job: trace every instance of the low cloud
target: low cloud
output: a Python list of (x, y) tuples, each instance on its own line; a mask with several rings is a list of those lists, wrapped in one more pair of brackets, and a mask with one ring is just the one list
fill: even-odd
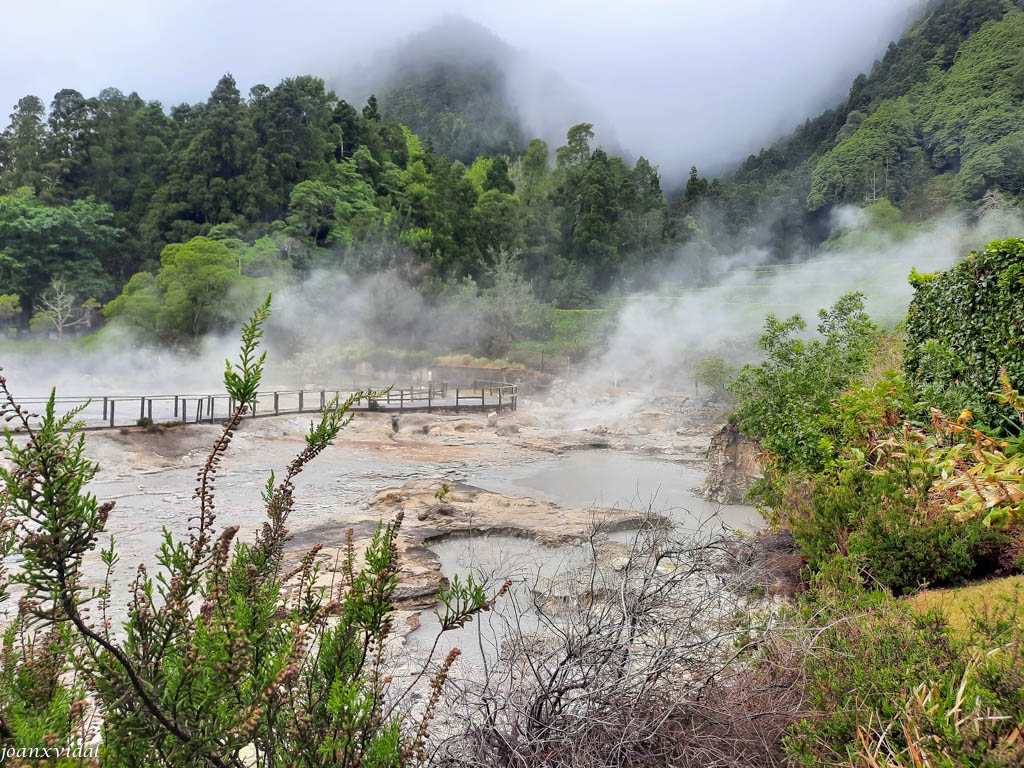
[[(284, 77), (311, 72), (325, 77), (367, 61), (447, 14), (459, 14), (490, 29), (530, 62), (510, 85), (530, 131), (565, 133), (546, 118), (573, 93), (581, 106), (592, 105), (594, 114), (587, 116), (632, 155), (645, 154), (670, 177), (681, 177), (692, 163), (712, 172), (738, 160), (842, 98), (856, 73), (867, 70), (906, 25), (918, 0), (864, 0), (859, 3), (805, 0), (702, 2), (695, 0), (639, 0), (633, 3), (563, 2), (472, 3), (467, 0), (449, 0), (427, 5), (404, 0), (365, 4), (296, 0), (285, 12), (271, 0), (227, 0), (213, 4), (200, 0), (107, 0), (102, 7), (63, 0), (9, 4), (0, 34), (0, 115), (6, 115), (20, 97), (32, 93), (47, 102), (61, 88), (75, 88), (90, 96), (110, 86), (170, 105), (204, 100), (224, 71), (233, 73), (243, 90), (259, 82), (274, 84)], [(551, 73), (567, 85), (553, 90), (544, 73)], [(350, 88), (342, 81), (339, 95), (356, 99)]]

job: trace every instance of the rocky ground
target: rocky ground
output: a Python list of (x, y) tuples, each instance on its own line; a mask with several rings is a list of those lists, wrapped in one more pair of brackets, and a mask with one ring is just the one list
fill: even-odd
[[(296, 493), (297, 505), (290, 523), (294, 558), (318, 542), (326, 545), (321, 554), (329, 574), (351, 527), (357, 551), (369, 541), (378, 523), (405, 511), (401, 600), (413, 612), (430, 603), (443, 579), (439, 562), (428, 543), (469, 533), (512, 535), (549, 544), (579, 540), (598, 517), (609, 527), (635, 526), (638, 514), (619, 511), (567, 508), (529, 498), (513, 498), (458, 483), (458, 477), (468, 471), (517, 465), (575, 451), (610, 450), (660, 458), (691, 467), (702, 467), (720, 415), (713, 409), (694, 407), (683, 394), (660, 390), (642, 395), (613, 391), (589, 397), (571, 384), (558, 383), (542, 398), (521, 398), (518, 411), (495, 414), (408, 414), (400, 416), (395, 431), (389, 414), (359, 413), (333, 446), (302, 474)], [(117, 500), (108, 526), (119, 542), (121, 561), (129, 570), (120, 577), (122, 595), (136, 563), (151, 563), (164, 525), (181, 536), (186, 533), (196, 475), (221, 427), (217, 425), (193, 425), (149, 432), (139, 428), (89, 433), (88, 452), (101, 466), (92, 490), (99, 498)], [(260, 494), (270, 470), (281, 471), (302, 446), (310, 416), (247, 419), (238, 431), (218, 477), (218, 525), (239, 524), (242, 536), (251, 536), (262, 522)], [(452, 489), (443, 500), (434, 497), (446, 481)]]
[[(660, 389), (649, 393), (608, 392), (592, 396), (569, 384), (557, 383), (546, 395), (520, 399), (516, 413), (400, 414), (396, 431), (389, 413), (359, 413), (343, 431), (335, 445), (316, 459), (298, 479), (289, 556), (294, 561), (319, 542), (323, 580), (336, 579), (350, 529), (356, 553), (363, 551), (380, 523), (405, 514), (399, 543), (402, 568), (390, 665), (402, 687), (417, 679), (425, 658), (424, 648), (405, 639), (420, 626), (445, 579), (438, 544), (468, 536), (518, 539), (557, 551), (585, 541), (596, 524), (607, 533), (637, 528), (646, 517), (643, 512), (589, 507), (573, 508), (530, 497), (505, 495), (463, 482), (461, 478), (587, 451), (619, 452), (703, 471), (714, 436), (724, 424), (720, 408), (694, 406), (683, 394)], [(127, 604), (127, 586), (138, 563), (151, 564), (165, 526), (179, 536), (186, 536), (197, 473), (221, 429), (219, 425), (188, 425), (152, 431), (136, 428), (88, 433), (86, 450), (101, 467), (91, 489), (101, 500), (116, 500), (108, 530), (117, 538), (121, 565), (114, 581), (113, 608)], [(244, 420), (218, 473), (217, 526), (239, 525), (241, 538), (251, 538), (264, 519), (260, 495), (271, 469), (280, 472), (303, 446), (310, 415)], [(580, 592), (576, 570), (535, 581), (550, 600), (575, 599)], [(627, 546), (607, 536), (593, 551), (604, 570), (619, 571)], [(728, 474), (730, 450), (720, 451), (719, 469)], [(98, 584), (103, 578), (98, 558), (88, 575)], [(458, 672), (468, 679), (476, 673), (468, 659)], [(411, 697), (422, 707), (423, 693), (416, 689)]]

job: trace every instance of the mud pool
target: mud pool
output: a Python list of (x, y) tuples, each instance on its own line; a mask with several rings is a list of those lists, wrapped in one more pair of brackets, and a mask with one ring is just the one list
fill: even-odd
[[(512, 599), (525, 600), (526, 590), (577, 567), (590, 552), (578, 543), (591, 508), (658, 512), (683, 529), (704, 525), (746, 529), (758, 528), (760, 518), (752, 507), (712, 505), (695, 494), (704, 476), (702, 468), (709, 432), (707, 424), (690, 424), (673, 413), (644, 412), (644, 431), (615, 427), (596, 430), (567, 429), (556, 416), (539, 409), (502, 418), (499, 428), (488, 428), (485, 416), (412, 416), (404, 418), (400, 432), (393, 434), (389, 419), (370, 415), (356, 419), (335, 445), (309, 466), (298, 479), (290, 524), (296, 553), (322, 541), (327, 552), (342, 545), (347, 528), (357, 530), (357, 544), (368, 537), (379, 520), (392, 518), (395, 511), (375, 498), (382, 490), (415, 487), (433, 503), (433, 488), (445, 483), (492, 492), (477, 499), (478, 509), (489, 509), (490, 521), (481, 529), (472, 517), (466, 530), (436, 529), (430, 519), (407, 523), (414, 545), (403, 556), (403, 567), (421, 607), (429, 603), (441, 578), (468, 573), (493, 588), (509, 577), (519, 586)], [(134, 431), (89, 434), (89, 452), (101, 469), (90, 489), (100, 500), (116, 499), (108, 530), (117, 538), (120, 562), (113, 584), (113, 611), (125, 605), (137, 564), (153, 567), (164, 527), (181, 537), (186, 536), (197, 472), (219, 430), (215, 425), (199, 425), (155, 435)], [(261, 494), (271, 469), (280, 473), (300, 448), (309, 418), (282, 418), (247, 421), (237, 433), (217, 478), (217, 527), (240, 525), (240, 538), (251, 538), (263, 521)], [(484, 636), (501, 637), (501, 613), (496, 611), (483, 617), (493, 627), (472, 624), (445, 642), (465, 648), (469, 662), (487, 652)], [(437, 621), (430, 610), (411, 609), (409, 626), (421, 625), (407, 640), (416, 649), (432, 643)], [(632, 536), (627, 526), (619, 525), (608, 538), (623, 544)], [(90, 580), (98, 584), (103, 574), (97, 561), (86, 570)], [(506, 536), (503, 514), (517, 531)]]
[(754, 530), (760, 525), (760, 516), (753, 507), (742, 505), (720, 505), (704, 500), (695, 491), (704, 479), (704, 471), (669, 461), (609, 450), (572, 451), (556, 458), (512, 466), (475, 470), (466, 473), (465, 482), (501, 494), (544, 499), (562, 506), (575, 508), (604, 507), (653, 511), (670, 517), (678, 526), (691, 527), (696, 523), (717, 518), (727, 527)]
[[(757, 530), (763, 522), (754, 507), (743, 505), (722, 505), (709, 502), (694, 493), (704, 479), (704, 471), (673, 462), (616, 451), (579, 450), (553, 458), (510, 466), (471, 470), (465, 474), (465, 483), (509, 496), (538, 498), (569, 508), (598, 507), (649, 511), (669, 518), (675, 527), (689, 531), (697, 528)], [(469, 574), (493, 592), (508, 578), (515, 583), (503, 607), (481, 616), (465, 628), (445, 635), (438, 645), (437, 656), (443, 656), (454, 645), (462, 650), (464, 663), (476, 665), (499, 654), (501, 642), (515, 622), (517, 631), (532, 633), (540, 627), (536, 614), (528, 608), (534, 591), (583, 566), (592, 555), (588, 545), (549, 546), (518, 537), (495, 535), (451, 538), (427, 544), (440, 557), (442, 574), (447, 578)], [(409, 636), (409, 645), (422, 650), (431, 648), (439, 630), (439, 619), (431, 610), (420, 614), (420, 627)], [(627, 546), (636, 534), (636, 528), (607, 533), (605, 538)]]

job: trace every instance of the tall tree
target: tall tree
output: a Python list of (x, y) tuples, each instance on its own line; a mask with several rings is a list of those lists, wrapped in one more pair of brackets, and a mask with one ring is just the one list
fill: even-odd
[(22, 186), (28, 186), (39, 192), (42, 186), (43, 178), (41, 167), (44, 158), (46, 134), (45, 107), (40, 98), (30, 95), (19, 100), (14, 111), (10, 116), (10, 124), (0, 139), (0, 192), (10, 192)]
[(558, 167), (564, 168), (582, 167), (590, 157), (591, 153), (590, 145), (594, 137), (593, 124), (589, 123), (581, 123), (570, 128), (567, 133), (567, 144), (558, 148), (556, 155)]
[(266, 159), (267, 183), (271, 197), (271, 209), (266, 212), (271, 217), (279, 217), (286, 207), (293, 187), (301, 181), (322, 178), (327, 171), (328, 161), (336, 158), (336, 153), (341, 146), (342, 130), (333, 123), (333, 114), (337, 99), (334, 93), (326, 91), (323, 80), (309, 76), (286, 79), (274, 88), (258, 95), (250, 108), (262, 155)]

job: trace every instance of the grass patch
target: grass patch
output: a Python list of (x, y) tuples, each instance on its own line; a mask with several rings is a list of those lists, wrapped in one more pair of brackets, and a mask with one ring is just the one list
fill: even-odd
[(975, 621), (1012, 620), (1018, 623), (1024, 622), (1024, 574), (1010, 577), (992, 579), (966, 586), (948, 589), (926, 590), (906, 598), (914, 610), (919, 613), (937, 610), (943, 614), (953, 630), (961, 636), (972, 632)]
[(433, 359), (434, 365), (443, 366), (459, 366), (492, 369), (509, 369), (522, 370), (524, 366), (506, 359), (496, 358), (476, 357), (468, 353), (460, 354), (441, 355)]

